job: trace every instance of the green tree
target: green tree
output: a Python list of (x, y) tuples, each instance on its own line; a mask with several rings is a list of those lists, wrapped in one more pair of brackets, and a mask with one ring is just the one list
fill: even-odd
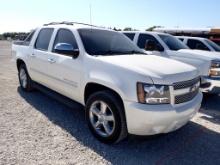
[(121, 31), (121, 29), (117, 29), (115, 26), (113, 29), (115, 31)]
[(156, 28), (160, 28), (162, 26), (151, 26), (153, 27), (149, 27), (149, 28), (145, 30), (148, 31), (152, 31)]
[(7, 33), (3, 33), (1, 36), (2, 39), (6, 39), (11, 38), (13, 40), (24, 40), (27, 36), (29, 33), (19, 32), (5, 32)]
[(124, 31), (132, 31), (132, 28), (131, 27), (128, 27), (124, 28)]

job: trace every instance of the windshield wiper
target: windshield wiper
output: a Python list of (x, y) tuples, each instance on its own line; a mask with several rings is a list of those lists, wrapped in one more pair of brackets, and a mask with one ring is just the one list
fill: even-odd
[(140, 54), (147, 55), (143, 52), (137, 51), (136, 50), (128, 51), (118, 51), (108, 50), (106, 51), (98, 51), (93, 54), (96, 56), (101, 55), (102, 56), (106, 56), (117, 55), (121, 55), (136, 54)]
[(98, 51), (93, 54), (98, 55), (104, 55), (108, 56), (113, 55), (120, 55), (129, 54), (129, 53), (122, 51), (118, 51), (109, 50), (105, 51)]
[(141, 54), (146, 55), (146, 53), (139, 51), (133, 50), (131, 51), (127, 51), (126, 54)]
[(108, 51), (97, 51), (92, 54), (94, 55), (98, 55), (96, 56), (101, 55), (112, 55), (116, 53), (110, 50), (106, 50)]

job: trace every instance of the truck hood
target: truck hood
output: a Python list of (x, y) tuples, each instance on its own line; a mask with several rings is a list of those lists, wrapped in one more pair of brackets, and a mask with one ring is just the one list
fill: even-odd
[(177, 51), (167, 50), (167, 54), (173, 59), (189, 64), (197, 68), (202, 76), (207, 76), (209, 74), (209, 70), (211, 65), (212, 58), (201, 55), (201, 53), (195, 52), (194, 52), (191, 50), (185, 49), (184, 49)]
[(102, 61), (113, 65), (117, 67), (123, 68), (130, 71), (135, 72), (144, 76), (146, 76), (150, 77), (155, 84), (159, 84), (170, 85), (176, 82), (184, 81), (192, 79), (198, 76), (199, 76), (199, 71), (194, 67), (190, 65), (174, 60), (158, 56), (152, 55), (117, 55), (113, 56), (99, 56), (98, 59)]
[(201, 59), (216, 60), (220, 60), (220, 53), (218, 52), (205, 51), (201, 50), (197, 50), (185, 49), (181, 49), (183, 50), (179, 50), (179, 52), (190, 53), (194, 55), (203, 58)]

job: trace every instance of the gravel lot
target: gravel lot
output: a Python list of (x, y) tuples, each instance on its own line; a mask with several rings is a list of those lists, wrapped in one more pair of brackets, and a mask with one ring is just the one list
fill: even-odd
[(177, 164), (208, 164), (212, 165), (216, 164), (220, 164), (220, 96), (209, 96), (205, 97), (200, 112), (183, 128), (175, 132), (164, 135), (153, 137), (130, 137), (126, 140), (116, 145), (109, 146), (98, 142), (90, 133), (84, 119), (84, 113), (82, 110), (68, 107), (57, 101), (38, 91), (27, 93), (22, 92), (18, 84), (17, 73), (14, 61), (11, 60), (10, 47), (10, 43), (1, 41), (0, 44), (0, 164), (23, 164), (27, 165), (36, 164), (125, 164), (170, 164), (168, 165)]

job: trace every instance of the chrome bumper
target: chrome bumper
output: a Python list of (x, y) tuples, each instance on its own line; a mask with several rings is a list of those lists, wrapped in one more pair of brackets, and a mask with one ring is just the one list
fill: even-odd
[(161, 105), (151, 105), (143, 104), (132, 102), (125, 101), (124, 103), (125, 107), (125, 111), (127, 123), (128, 132), (131, 134), (138, 135), (151, 135), (163, 133), (167, 133), (178, 129), (184, 125), (197, 113), (200, 108), (202, 99), (202, 94), (200, 91), (197, 96), (195, 98), (188, 102), (176, 105), (167, 104)]
[(218, 94), (220, 93), (220, 78), (203, 77), (202, 77), (201, 80), (201, 85), (202, 83), (201, 87), (201, 91), (205, 93), (209, 93)]

